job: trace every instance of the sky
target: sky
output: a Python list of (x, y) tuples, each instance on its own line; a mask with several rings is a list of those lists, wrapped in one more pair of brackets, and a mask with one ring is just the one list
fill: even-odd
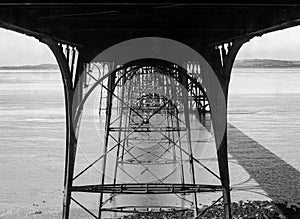
[(266, 34), (260, 37), (256, 37), (251, 40), (243, 45), (238, 54), (236, 59), (248, 59), (259, 58), (269, 59), (292, 60), (300, 60), (300, 26), (294, 27)]
[[(266, 34), (260, 37), (256, 37), (251, 40), (242, 47), (237, 56), (237, 59), (252, 59), (256, 58), (263, 59), (297, 60), (300, 60), (300, 26), (291, 28)], [(54, 56), (48, 47), (34, 38), (11, 31), (0, 28), (0, 66), (15, 65), (23, 65), (30, 64), (32, 65), (46, 63), (56, 63)]]
[(23, 65), (27, 64), (31, 65), (46, 63), (56, 63), (55, 57), (47, 46), (39, 41), (33, 37), (29, 37), (23, 34), (20, 34), (15, 32), (0, 28), (0, 66)]

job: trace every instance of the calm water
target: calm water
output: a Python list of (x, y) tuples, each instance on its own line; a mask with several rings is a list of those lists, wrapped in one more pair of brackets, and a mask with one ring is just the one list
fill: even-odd
[[(40, 210), (44, 212), (56, 212), (61, 210), (64, 160), (64, 110), (62, 85), (59, 72), (0, 72), (0, 152), (0, 218), (15, 214), (22, 215), (29, 215), (35, 211)], [(300, 152), (300, 69), (234, 69), (230, 88), (229, 105), (229, 122), (272, 153), (300, 172), (299, 156)], [(234, 155), (230, 155), (231, 181), (233, 186), (241, 183), (249, 178), (249, 174)], [(266, 194), (263, 190), (259, 190), (263, 195), (246, 192), (233, 192), (233, 199), (264, 199)], [(257, 186), (255, 178), (249, 181), (247, 185)], [(82, 158), (78, 165), (85, 164), (86, 160)]]

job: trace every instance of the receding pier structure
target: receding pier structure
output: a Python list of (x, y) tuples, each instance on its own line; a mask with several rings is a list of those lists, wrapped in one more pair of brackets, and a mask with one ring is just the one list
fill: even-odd
[[(165, 60), (149, 57), (124, 63), (120, 63), (112, 57), (97, 62), (96, 56), (116, 44), (136, 38), (153, 37), (168, 39), (185, 44), (201, 55), (214, 71), (223, 92), (226, 104), (232, 66), (240, 47), (252, 38), (270, 32), (298, 25), (300, 24), (300, 6), (291, 1), (273, 4), (254, 1), (245, 1), (226, 4), (202, 3), (140, 3), (136, 2), (120, 3), (103, 2), (99, 3), (0, 3), (0, 27), (32, 36), (49, 46), (56, 58), (60, 68), (64, 87), (66, 120), (66, 148), (63, 205), (63, 219), (69, 219), (71, 203), (78, 205), (90, 214), (92, 218), (100, 218), (104, 211), (130, 213), (139, 212), (145, 208), (151, 209), (158, 208), (162, 210), (187, 210), (174, 206), (130, 206), (107, 206), (108, 202), (118, 196), (129, 194), (141, 195), (150, 194), (164, 195), (169, 194), (184, 195), (191, 194), (191, 204), (195, 219), (206, 211), (199, 208), (198, 194), (209, 192), (222, 192), (222, 196), (215, 201), (222, 200), (224, 205), (224, 218), (231, 219), (230, 180), (228, 165), (226, 128), (217, 150), (218, 172), (214, 172), (194, 157), (192, 143), (190, 114), (195, 113), (200, 117), (214, 110), (208, 97), (206, 88), (202, 86), (199, 77), (205, 69), (196, 60), (186, 60), (185, 67)], [(98, 114), (104, 121), (103, 143), (96, 159), (75, 175), (74, 170), (82, 113), (85, 109), (85, 102), (98, 85)], [(91, 168), (100, 163), (102, 168), (98, 183), (79, 185), (73, 182), (81, 177)], [(89, 209), (72, 195), (76, 193), (95, 193), (99, 195), (99, 209)], [(174, 163), (179, 179), (172, 181), (166, 176), (159, 176), (150, 169), (151, 165), (161, 168)], [(195, 172), (196, 165), (202, 168), (219, 180), (219, 184), (198, 184)], [(149, 181), (138, 177), (146, 171), (155, 179)], [(121, 183), (119, 177), (121, 172), (131, 180)], [(108, 166), (112, 168), (111, 177), (107, 177)], [(141, 169), (134, 174), (131, 172), (137, 165)]]

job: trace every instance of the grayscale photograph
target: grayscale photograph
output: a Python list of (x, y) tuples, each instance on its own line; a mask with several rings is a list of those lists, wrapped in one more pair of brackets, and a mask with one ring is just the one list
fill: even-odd
[(154, 1), (150, 2), (134, 1), (63, 2), (55, 1), (0, 1), (0, 219), (300, 219), (300, 1), (231, 1), (220, 3), (213, 1)]

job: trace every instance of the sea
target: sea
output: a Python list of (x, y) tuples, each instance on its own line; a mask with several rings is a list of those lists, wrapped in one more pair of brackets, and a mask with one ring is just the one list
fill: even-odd
[[(7, 71), (0, 71), (0, 218), (59, 218), (62, 210), (65, 149), (65, 117), (63, 87), (60, 73), (56, 71)], [(234, 68), (232, 73), (229, 91), (228, 113), (229, 165), (233, 201), (244, 200), (286, 200), (293, 203), (300, 203), (300, 163), (299, 159), (300, 153), (300, 68)], [(77, 172), (94, 159), (93, 152), (78, 147), (80, 156), (77, 166)], [(212, 198), (219, 198), (213, 195), (204, 195), (198, 198), (205, 204)], [(89, 202), (89, 197), (83, 197), (83, 202), (88, 202), (92, 209), (97, 207), (97, 201)], [(207, 163), (212, 164), (211, 168), (215, 168), (216, 158), (213, 154)], [(73, 202), (72, 206), (76, 211), (78, 207)], [(86, 215), (78, 218), (90, 218)]]

